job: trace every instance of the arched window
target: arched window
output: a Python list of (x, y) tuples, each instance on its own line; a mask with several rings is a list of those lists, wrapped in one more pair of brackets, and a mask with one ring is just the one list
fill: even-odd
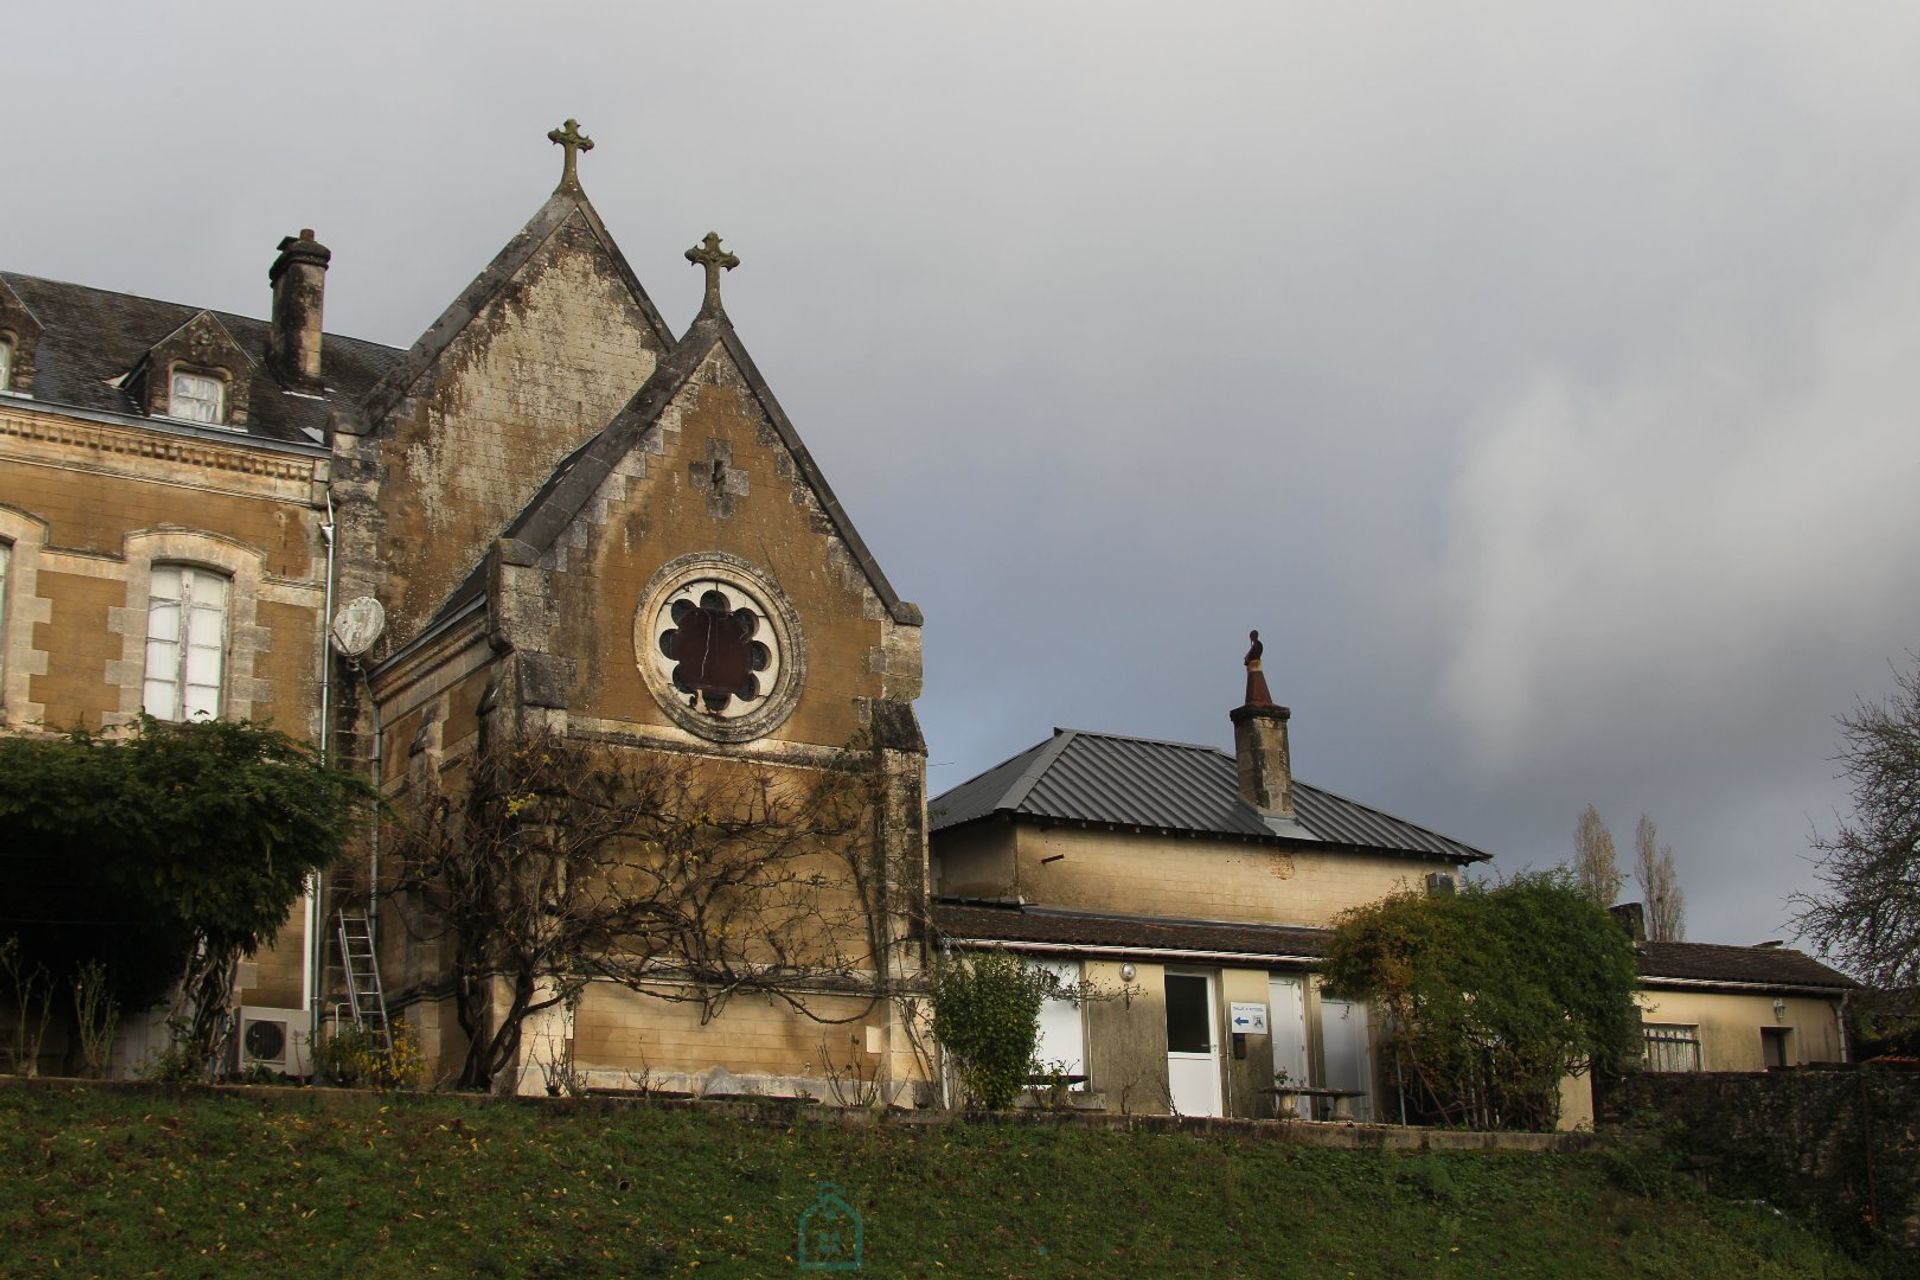
[(144, 692), (144, 708), (157, 719), (178, 721), (220, 715), (225, 658), (228, 578), (207, 569), (180, 565), (162, 564), (153, 566), (150, 580)]

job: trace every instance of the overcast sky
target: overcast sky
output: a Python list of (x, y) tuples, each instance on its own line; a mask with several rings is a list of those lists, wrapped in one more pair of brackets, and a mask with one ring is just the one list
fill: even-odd
[(701, 282), (680, 254), (711, 227), (743, 261), (725, 285), (734, 322), (897, 588), (924, 608), (930, 782), (940, 791), (1065, 726), (1230, 746), (1246, 629), (1261, 628), (1275, 697), (1290, 704), (1297, 774), (1490, 850), (1506, 870), (1564, 859), (1580, 807), (1598, 804), (1624, 849), (1645, 810), (1675, 847), (1695, 940), (1749, 942), (1786, 935), (1787, 893), (1808, 883), (1808, 836), (1847, 801), (1834, 777), (1835, 713), (1885, 691), (1920, 640), (1920, 7), (1831, 3), (1389, 4), (465, 4), (112, 6), (12, 5), (5, 20), (11, 128), (0, 209), (0, 267), (261, 315), (278, 237), (310, 225), (332, 249), (327, 327), (406, 347), (547, 196), (560, 163), (544, 132), (572, 115), (595, 140), (583, 184), (671, 324), (687, 323)]

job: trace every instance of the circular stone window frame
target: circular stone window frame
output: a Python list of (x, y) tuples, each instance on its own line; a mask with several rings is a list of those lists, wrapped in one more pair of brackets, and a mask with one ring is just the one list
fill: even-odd
[[(633, 620), (634, 658), (644, 681), (656, 701), (676, 725), (709, 741), (744, 742), (766, 736), (788, 719), (799, 702), (806, 675), (805, 651), (799, 616), (792, 603), (763, 570), (743, 558), (722, 552), (702, 552), (682, 556), (663, 564), (643, 589)], [(660, 613), (671, 596), (703, 578), (715, 580), (759, 605), (778, 649), (780, 668), (775, 684), (747, 714), (727, 718), (705, 715), (687, 705), (685, 696), (672, 683), (670, 663), (660, 654), (657, 630)]]

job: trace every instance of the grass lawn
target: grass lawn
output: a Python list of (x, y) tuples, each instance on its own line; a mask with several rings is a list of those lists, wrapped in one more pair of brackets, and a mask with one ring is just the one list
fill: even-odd
[(798, 1218), (829, 1181), (864, 1218), (865, 1276), (1564, 1277), (1850, 1277), (1870, 1274), (1768, 1208), (1707, 1200), (1619, 1155), (1372, 1154), (1166, 1133), (1119, 1133), (1008, 1124), (839, 1128), (816, 1123), (761, 1124), (705, 1113), (620, 1104), (528, 1105), (444, 1096), (190, 1094), (81, 1087), (0, 1089), (0, 1276), (497, 1277), (807, 1276), (795, 1263)]

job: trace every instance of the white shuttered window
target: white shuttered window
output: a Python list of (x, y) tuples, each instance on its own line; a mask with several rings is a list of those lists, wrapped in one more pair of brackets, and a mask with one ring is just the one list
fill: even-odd
[(175, 565), (155, 565), (151, 574), (144, 696), (145, 710), (158, 719), (179, 721), (220, 715), (228, 587), (226, 578), (207, 570)]
[[(1039, 1013), (1035, 1059), (1045, 1070), (1060, 1069), (1070, 1075), (1086, 1075), (1083, 1013), (1079, 1000), (1054, 996), (1044, 1002)], [(1080, 961), (1030, 961), (1034, 966), (1052, 972), (1063, 988), (1077, 992), (1082, 979)], [(1082, 1082), (1069, 1086), (1075, 1090), (1082, 1090), (1087, 1086)]]

